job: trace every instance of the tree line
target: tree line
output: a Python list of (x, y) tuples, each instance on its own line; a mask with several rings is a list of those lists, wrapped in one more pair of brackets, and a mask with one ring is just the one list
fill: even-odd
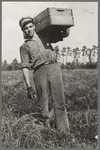
[[(58, 63), (60, 63), (62, 69), (64, 68), (68, 69), (81, 68), (97, 68), (98, 64), (98, 46), (93, 45), (92, 48), (88, 48), (85, 46), (84, 46), (80, 49), (77, 47), (73, 49), (70, 48), (72, 47), (64, 47), (61, 49), (60, 50), (59, 46), (55, 46), (54, 49)], [(9, 64), (6, 59), (5, 61), (4, 59), (4, 62), (2, 62), (2, 69), (3, 71), (7, 70), (11, 71), (9, 70), (21, 70), (21, 62), (20, 64), (16, 58)], [(72, 58), (72, 62), (68, 61), (68, 57)], [(81, 62), (79, 61), (80, 57), (84, 60)], [(85, 58), (87, 58), (87, 62), (84, 62)]]
[(9, 71), (12, 70), (21, 70), (21, 62), (20, 64), (16, 58), (13, 60), (12, 61), (10, 64), (6, 61), (8, 60), (4, 60), (4, 62), (2, 62), (2, 71), (9, 70)]
[[(84, 46), (80, 49), (77, 47), (73, 49), (70, 48), (72, 47), (64, 47), (60, 50), (61, 49), (57, 46), (54, 47), (55, 52), (56, 54), (57, 60), (61, 65), (62, 69), (64, 68), (68, 69), (81, 68), (89, 68), (93, 69), (94, 67), (94, 69), (98, 67), (98, 46), (93, 45), (92, 48), (88, 48), (85, 46)], [(72, 58), (72, 59), (71, 63), (69, 60), (68, 62), (68, 57)], [(79, 60), (81, 57), (81, 61)], [(87, 61), (85, 61), (86, 59), (87, 57)], [(62, 58), (62, 63), (61, 61)]]

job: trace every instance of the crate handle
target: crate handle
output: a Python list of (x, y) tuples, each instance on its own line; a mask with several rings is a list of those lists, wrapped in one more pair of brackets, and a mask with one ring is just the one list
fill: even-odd
[(66, 11), (63, 9), (57, 9), (57, 11)]

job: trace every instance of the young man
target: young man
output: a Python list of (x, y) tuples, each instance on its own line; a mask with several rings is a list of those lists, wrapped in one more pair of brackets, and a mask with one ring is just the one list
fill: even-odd
[(32, 67), (34, 71), (34, 75), (33, 77), (36, 89), (36, 91), (38, 98), (38, 102), (37, 106), (39, 110), (38, 110), (41, 115), (43, 119), (49, 119), (50, 115), (49, 109), (48, 108), (49, 92), (50, 92), (53, 98), (54, 102), (54, 108), (56, 124), (56, 128), (61, 130), (61, 132), (68, 134), (70, 133), (69, 128), (69, 124), (67, 115), (66, 108), (64, 93), (62, 78), (61, 69), (58, 63), (57, 63), (55, 54), (52, 47), (50, 43), (49, 37), (48, 35), (44, 33), (44, 35), (40, 36), (37, 35), (35, 31), (35, 26), (31, 17), (25, 17), (27, 18), (22, 18), (19, 22), (20, 27), (23, 32), (25, 41), (20, 48), (20, 52), (22, 67), (22, 69), (24, 77), (27, 87), (27, 95), (29, 99), (33, 98), (35, 93), (32, 88), (31, 86), (31, 82), (29, 78), (29, 71), (30, 67)]

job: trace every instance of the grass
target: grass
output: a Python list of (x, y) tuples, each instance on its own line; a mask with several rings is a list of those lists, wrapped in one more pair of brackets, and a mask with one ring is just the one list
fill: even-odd
[[(65, 133), (60, 133), (60, 131), (56, 130), (52, 127), (45, 127), (39, 119), (34, 117), (33, 114), (36, 110), (36, 104), (35, 100), (31, 100), (26, 97), (26, 86), (23, 79), (22, 72), (20, 71), (2, 71), (2, 99), (1, 103), (2, 107), (1, 106), (2, 112), (1, 110), (2, 120), (1, 128), (2, 134), (2, 144), (1, 148), (97, 148), (98, 146), (97, 139), (93, 138), (98, 134), (98, 112), (97, 114), (98, 108), (98, 70), (66, 70), (66, 69), (62, 71), (63, 75), (63, 79), (65, 91), (66, 105), (68, 111), (68, 115), (70, 126), (70, 134), (68, 137)], [(30, 71), (30, 76), (32, 83), (32, 71)]]

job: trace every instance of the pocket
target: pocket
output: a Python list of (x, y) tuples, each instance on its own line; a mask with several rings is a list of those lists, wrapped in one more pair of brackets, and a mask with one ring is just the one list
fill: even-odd
[(45, 54), (46, 61), (55, 61), (56, 60), (56, 56), (54, 51), (48, 50), (47, 51), (46, 49)]
[(49, 50), (51, 57), (51, 58), (54, 62), (56, 60), (56, 56), (54, 51)]
[(49, 61), (52, 60), (51, 56), (48, 50), (46, 50), (44, 54), (45, 56), (45, 61)]

